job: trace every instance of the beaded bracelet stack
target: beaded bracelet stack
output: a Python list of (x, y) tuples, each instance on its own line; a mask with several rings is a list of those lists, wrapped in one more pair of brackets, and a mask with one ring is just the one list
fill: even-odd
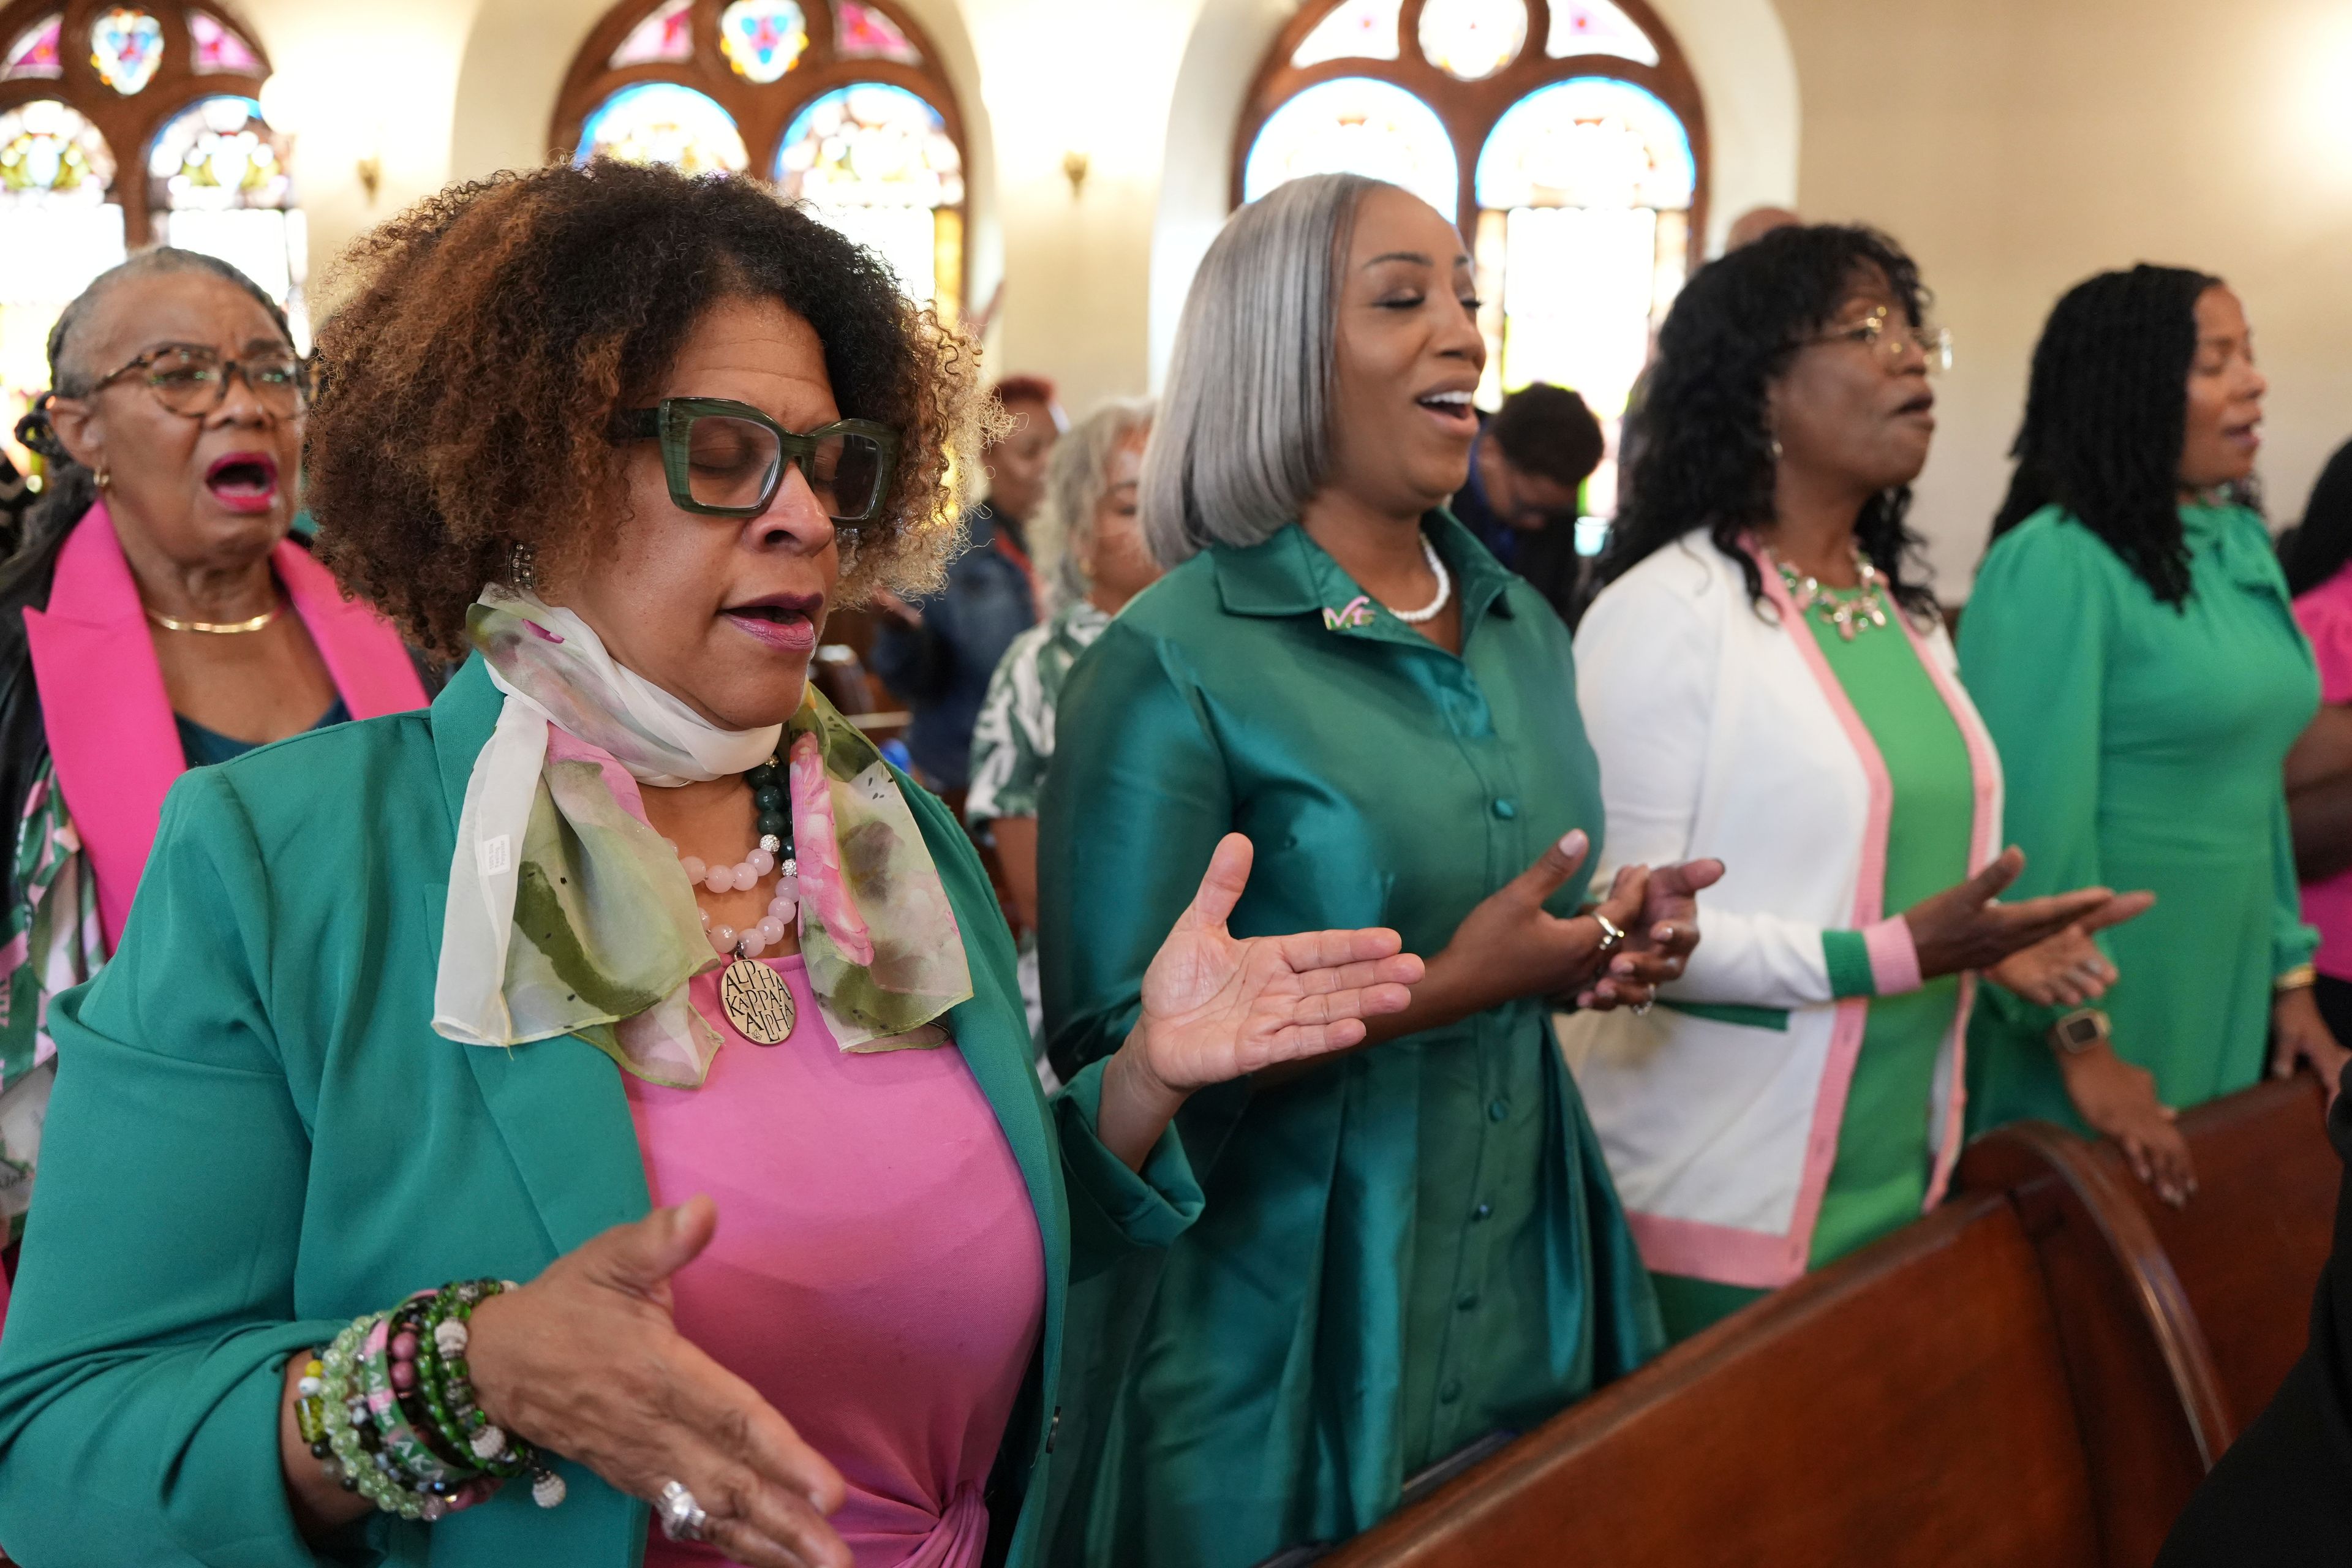
[(473, 1306), (507, 1288), (497, 1279), (457, 1282), (413, 1295), (390, 1311), (364, 1314), (341, 1331), (327, 1348), (310, 1352), (297, 1384), (296, 1425), (311, 1453), (343, 1489), (362, 1495), (383, 1511), (430, 1522), (486, 1500), (507, 1480), (530, 1474), (534, 1502), (550, 1509), (563, 1501), (565, 1484), (530, 1444), (497, 1427), (481, 1410), (465, 1360)]

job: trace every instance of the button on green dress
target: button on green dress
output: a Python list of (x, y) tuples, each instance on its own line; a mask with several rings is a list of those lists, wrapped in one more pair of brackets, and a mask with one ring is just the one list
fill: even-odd
[[(2118, 1055), (2153, 1071), (2163, 1103), (2182, 1110), (2253, 1084), (2263, 1072), (2273, 980), (2310, 958), (2316, 937), (2301, 921), (2281, 772), (2284, 755), (2317, 709), (2319, 680), (2260, 517), (2239, 507), (2182, 507), (2193, 591), (2181, 609), (2163, 604), (2103, 541), (2053, 506), (2035, 514), (1993, 544), (1960, 624), (1961, 673), (2004, 760), (2007, 837), (2027, 853), (2025, 872), (2007, 896), (2017, 900), (2092, 884), (2157, 892), (2156, 908), (2100, 938), (2122, 975), (2105, 997)], [(2081, 1128), (2045, 1037), (2061, 1009), (2039, 1008), (1990, 985), (1971, 1026), (1969, 1131), (2032, 1116)]]
[[(1393, 1509), (1406, 1477), (1498, 1429), (1525, 1430), (1655, 1352), (1662, 1337), (1650, 1286), (1540, 999), (1529, 998), (1328, 1064), (1282, 1088), (1231, 1087), (1195, 1097), (1178, 1124), (1208, 1199), (1202, 1219), (1173, 1247), (1096, 1282), (1096, 1364), (1072, 1377), (1055, 1488), (1066, 1503), (1056, 1560), (1135, 1568), (1242, 1568), (1291, 1544), (1346, 1538)], [(1553, 610), (1442, 512), (1426, 524), (1462, 595), (1465, 653), (1456, 658), (1383, 611), (1297, 525), (1252, 549), (1205, 551), (1133, 601), (1078, 662), (1065, 690), (1040, 832), (1043, 974), (1049, 1046), (1064, 1072), (1113, 1050), (1132, 1026), (1142, 972), (1226, 831), (1252, 837), (1256, 866), (1231, 925), (1239, 935), (1388, 924), (1422, 955), (1439, 952), (1466, 914), (1570, 828), (1601, 831), (1597, 768), (1576, 710), (1570, 637)], [(1552, 901), (1565, 916), (1586, 896), (1580, 877)]]

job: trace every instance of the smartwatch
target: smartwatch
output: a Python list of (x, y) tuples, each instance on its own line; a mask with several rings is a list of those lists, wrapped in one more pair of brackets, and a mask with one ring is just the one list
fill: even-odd
[(2109, 1040), (2111, 1033), (2108, 1016), (2103, 1010), (2084, 1007), (2058, 1019), (2050, 1031), (2052, 1043), (2069, 1056), (2079, 1056)]

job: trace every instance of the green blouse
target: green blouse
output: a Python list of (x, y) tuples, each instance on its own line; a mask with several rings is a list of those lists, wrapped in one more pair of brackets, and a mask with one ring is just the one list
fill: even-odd
[[(1202, 1220), (1171, 1251), (1110, 1274), (1072, 1308), (1100, 1313), (1097, 1364), (1074, 1377), (1055, 1489), (1076, 1501), (1055, 1542), (1055, 1560), (1136, 1568), (1240, 1568), (1290, 1544), (1345, 1538), (1393, 1509), (1406, 1477), (1498, 1429), (1525, 1430), (1654, 1353), (1662, 1339), (1648, 1280), (1539, 998), (1531, 997), (1327, 1065), (1284, 1087), (1198, 1095), (1178, 1123), (1207, 1199)], [(1388, 924), (1424, 956), (1443, 949), (1465, 916), (1572, 826), (1601, 836), (1597, 765), (1578, 717), (1570, 637), (1552, 608), (1442, 512), (1426, 524), (1459, 587), (1465, 648), (1457, 658), (1386, 613), (1296, 525), (1252, 549), (1204, 551), (1132, 602), (1078, 662), (1065, 690), (1040, 833), (1043, 978), (1049, 1045), (1064, 1073), (1114, 1049), (1135, 1018), (1141, 972), (1225, 832), (1246, 832), (1258, 858), (1231, 925), (1240, 934)], [(1564, 916), (1586, 896), (1580, 877), (1552, 900)]]
[[(1809, 1267), (1822, 1268), (1921, 1216), (1933, 1168), (1931, 1116), (1936, 1063), (1958, 1003), (1958, 977), (1947, 974), (1903, 994), (1872, 998), (1809, 1255)], [(1967, 878), (1974, 812), (1973, 774), (1965, 740), (1911, 641), (1895, 627), (1865, 629), (1849, 642), (1818, 616), (1805, 616), (1817, 643), (1881, 755), (1892, 787), (1882, 909), (1893, 915)], [(1676, 1276), (1654, 1277), (1672, 1337), (1686, 1338), (1764, 1294), (1762, 1290)], [(1823, 943), (1838, 995), (1869, 995), (1872, 975), (1860, 931), (1829, 931)]]
[[(2263, 1072), (2273, 978), (2311, 957), (2316, 938), (2302, 922), (2280, 770), (2285, 754), (2318, 706), (2319, 680), (2260, 517), (2240, 507), (2183, 506), (2192, 592), (2180, 608), (2163, 604), (2105, 542), (2055, 507), (2035, 513), (1991, 546), (1961, 624), (1961, 672), (2004, 760), (2007, 838), (2024, 848), (2028, 864), (2008, 897), (2019, 900), (2092, 884), (2157, 892), (2155, 909), (2100, 937), (2122, 975), (2105, 999), (2119, 1055), (2153, 1071), (2163, 1103), (2182, 1110), (2254, 1083)], [(2030, 1116), (2081, 1128), (2045, 1037), (2057, 1015), (1988, 986), (1971, 1027), (1969, 1118), (1971, 1131)]]

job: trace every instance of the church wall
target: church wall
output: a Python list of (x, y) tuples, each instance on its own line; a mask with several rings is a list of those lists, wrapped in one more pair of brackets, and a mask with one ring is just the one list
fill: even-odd
[(1805, 115), (1799, 204), (1811, 219), (1871, 219), (1894, 233), (1919, 259), (1955, 336), (1956, 366), (1941, 391), (1938, 435), (1914, 517), (1929, 538), (1943, 595), (1964, 596), (2004, 486), (2033, 339), (2056, 296), (2091, 272), (2139, 260), (2188, 265), (2224, 276), (2243, 297), (2272, 389), (2262, 472), (2274, 524), (2294, 519), (2327, 453), (2352, 434), (2352, 291), (2344, 285), (2352, 243), (2352, 12), (2328, 0), (2266, 0), (2222, 8), (2167, 0), (1777, 0), (1796, 56)]

